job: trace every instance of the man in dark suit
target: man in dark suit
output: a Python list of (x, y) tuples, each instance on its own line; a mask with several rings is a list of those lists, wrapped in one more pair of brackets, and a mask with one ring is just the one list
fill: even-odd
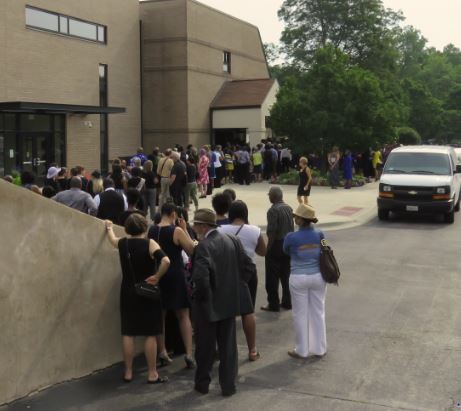
[(235, 318), (239, 313), (239, 286), (241, 273), (240, 269), (237, 249), (232, 238), (217, 231), (216, 216), (212, 210), (206, 209), (200, 209), (194, 214), (194, 229), (200, 242), (196, 248), (194, 256), (192, 279), (195, 285), (194, 294), (194, 306), (196, 341), (196, 349), (195, 354), (197, 366), (195, 378), (195, 390), (203, 394), (208, 393), (211, 376), (211, 372), (217, 343), (219, 354), (220, 363), (219, 370), (219, 380), (223, 396), (233, 395), (236, 391), (235, 383), (238, 370), (238, 362)]
[(127, 207), (126, 206), (126, 201), (123, 195), (116, 192), (114, 186), (114, 181), (110, 178), (105, 178), (103, 184), (104, 192), (96, 196), (94, 200), (97, 205), (98, 209), (97, 213), (97, 217), (103, 220), (109, 220), (115, 223), (115, 224), (119, 224), (119, 220), (121, 215)]

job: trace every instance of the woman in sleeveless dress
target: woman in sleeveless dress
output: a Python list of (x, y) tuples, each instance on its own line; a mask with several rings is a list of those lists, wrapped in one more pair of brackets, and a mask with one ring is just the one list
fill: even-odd
[(118, 248), (123, 276), (120, 294), (120, 303), (122, 346), (125, 365), (124, 382), (130, 382), (133, 377), (133, 360), (135, 353), (135, 347), (134, 342), (135, 336), (145, 336), (145, 354), (148, 366), (148, 382), (153, 384), (166, 382), (168, 380), (159, 376), (156, 369), (157, 337), (163, 332), (161, 303), (136, 294), (134, 285), (139, 282), (144, 281), (151, 284), (156, 285), (167, 271), (170, 260), (155, 241), (146, 239), (146, 233), (148, 225), (147, 220), (139, 214), (133, 214), (125, 221), (125, 230), (129, 237), (119, 238), (114, 235), (111, 221), (106, 220), (105, 223), (109, 241), (114, 247)]
[[(230, 224), (220, 226), (218, 230), (227, 234), (232, 234), (239, 238), (246, 254), (255, 262), (255, 254), (262, 256), (266, 256), (266, 243), (261, 233), (261, 229), (257, 226), (248, 224), (248, 209), (246, 203), (240, 200), (236, 200), (231, 205), (229, 211), (229, 218)], [(256, 300), (257, 286), (258, 282), (257, 273), (248, 282), (249, 293), (251, 297), (251, 309), (241, 313), (242, 324), (246, 339), (249, 352), (248, 357), (250, 361), (256, 361), (261, 357), (256, 347), (256, 318), (254, 312), (254, 308)], [(241, 302), (241, 307), (245, 307), (246, 304)]]
[[(186, 352), (184, 359), (187, 368), (194, 368), (195, 364), (192, 355), (192, 327), (190, 317), (190, 304), (186, 282), (186, 273), (182, 253), (183, 249), (190, 256), (193, 252), (195, 245), (187, 230), (187, 225), (184, 219), (178, 218), (176, 206), (170, 203), (165, 203), (161, 209), (161, 219), (159, 224), (151, 227), (148, 233), (148, 237), (156, 241), (169, 258), (171, 262), (171, 265), (159, 284), (162, 291), (163, 319), (165, 318), (166, 311), (170, 310), (174, 311), (178, 320), (181, 335)], [(159, 348), (159, 356), (161, 360), (167, 363), (173, 362), (168, 355), (165, 345), (165, 338), (164, 333), (158, 338)], [(174, 225), (177, 221), (179, 226)]]
[(312, 179), (311, 172), (308, 166), (308, 161), (306, 157), (301, 157), (299, 161), (299, 183), (297, 192), (297, 196), (299, 204), (309, 204), (309, 198), (311, 189)]

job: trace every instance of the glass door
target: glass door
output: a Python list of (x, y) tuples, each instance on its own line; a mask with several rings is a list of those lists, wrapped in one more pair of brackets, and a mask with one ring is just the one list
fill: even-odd
[(33, 133), (28, 133), (26, 134), (22, 134), (19, 138), (20, 155), (19, 158), (21, 170), (32, 172), (36, 177), (38, 183), (42, 183), (45, 178), (46, 178), (47, 170), (51, 162), (51, 153), (50, 151), (51, 133), (41, 133), (37, 134)]

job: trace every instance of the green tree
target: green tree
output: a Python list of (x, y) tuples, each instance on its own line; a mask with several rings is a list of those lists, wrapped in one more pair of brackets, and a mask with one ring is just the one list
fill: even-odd
[(271, 112), (271, 120), (275, 131), (279, 134), (288, 136), (292, 142), (295, 149), (300, 152), (321, 152), (323, 148), (328, 149), (335, 145), (342, 147), (360, 150), (370, 146), (381, 145), (394, 139), (393, 124), (396, 120), (395, 116), (398, 111), (386, 97), (380, 86), (380, 81), (374, 74), (357, 66), (350, 65), (348, 56), (331, 46), (318, 50), (314, 57), (312, 69), (296, 77), (291, 77), (281, 88), (278, 99)]
[(397, 130), (397, 132), (398, 142), (403, 145), (416, 145), (421, 144), (421, 137), (417, 131), (409, 127), (402, 127)]
[(285, 0), (279, 11), (279, 17), (286, 23), (281, 37), (282, 49), (294, 63), (308, 68), (316, 51), (329, 45), (339, 49), (350, 57), (352, 63), (357, 62), (365, 66), (370, 59), (375, 61), (380, 48), (388, 50), (388, 44), (392, 42), (393, 33), (398, 29), (403, 16), (384, 7), (381, 0), (349, 0), (345, 1), (331, 0)]
[(408, 125), (416, 130), (421, 136), (424, 141), (436, 138), (442, 127), (442, 104), (440, 100), (436, 99), (425, 85), (415, 80), (406, 79), (403, 84), (409, 99), (408, 105), (410, 109)]

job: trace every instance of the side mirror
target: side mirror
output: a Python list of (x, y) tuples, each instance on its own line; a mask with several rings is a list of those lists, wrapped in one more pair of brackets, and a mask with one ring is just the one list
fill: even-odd
[(461, 173), (461, 164), (457, 164), (456, 166), (455, 173)]

